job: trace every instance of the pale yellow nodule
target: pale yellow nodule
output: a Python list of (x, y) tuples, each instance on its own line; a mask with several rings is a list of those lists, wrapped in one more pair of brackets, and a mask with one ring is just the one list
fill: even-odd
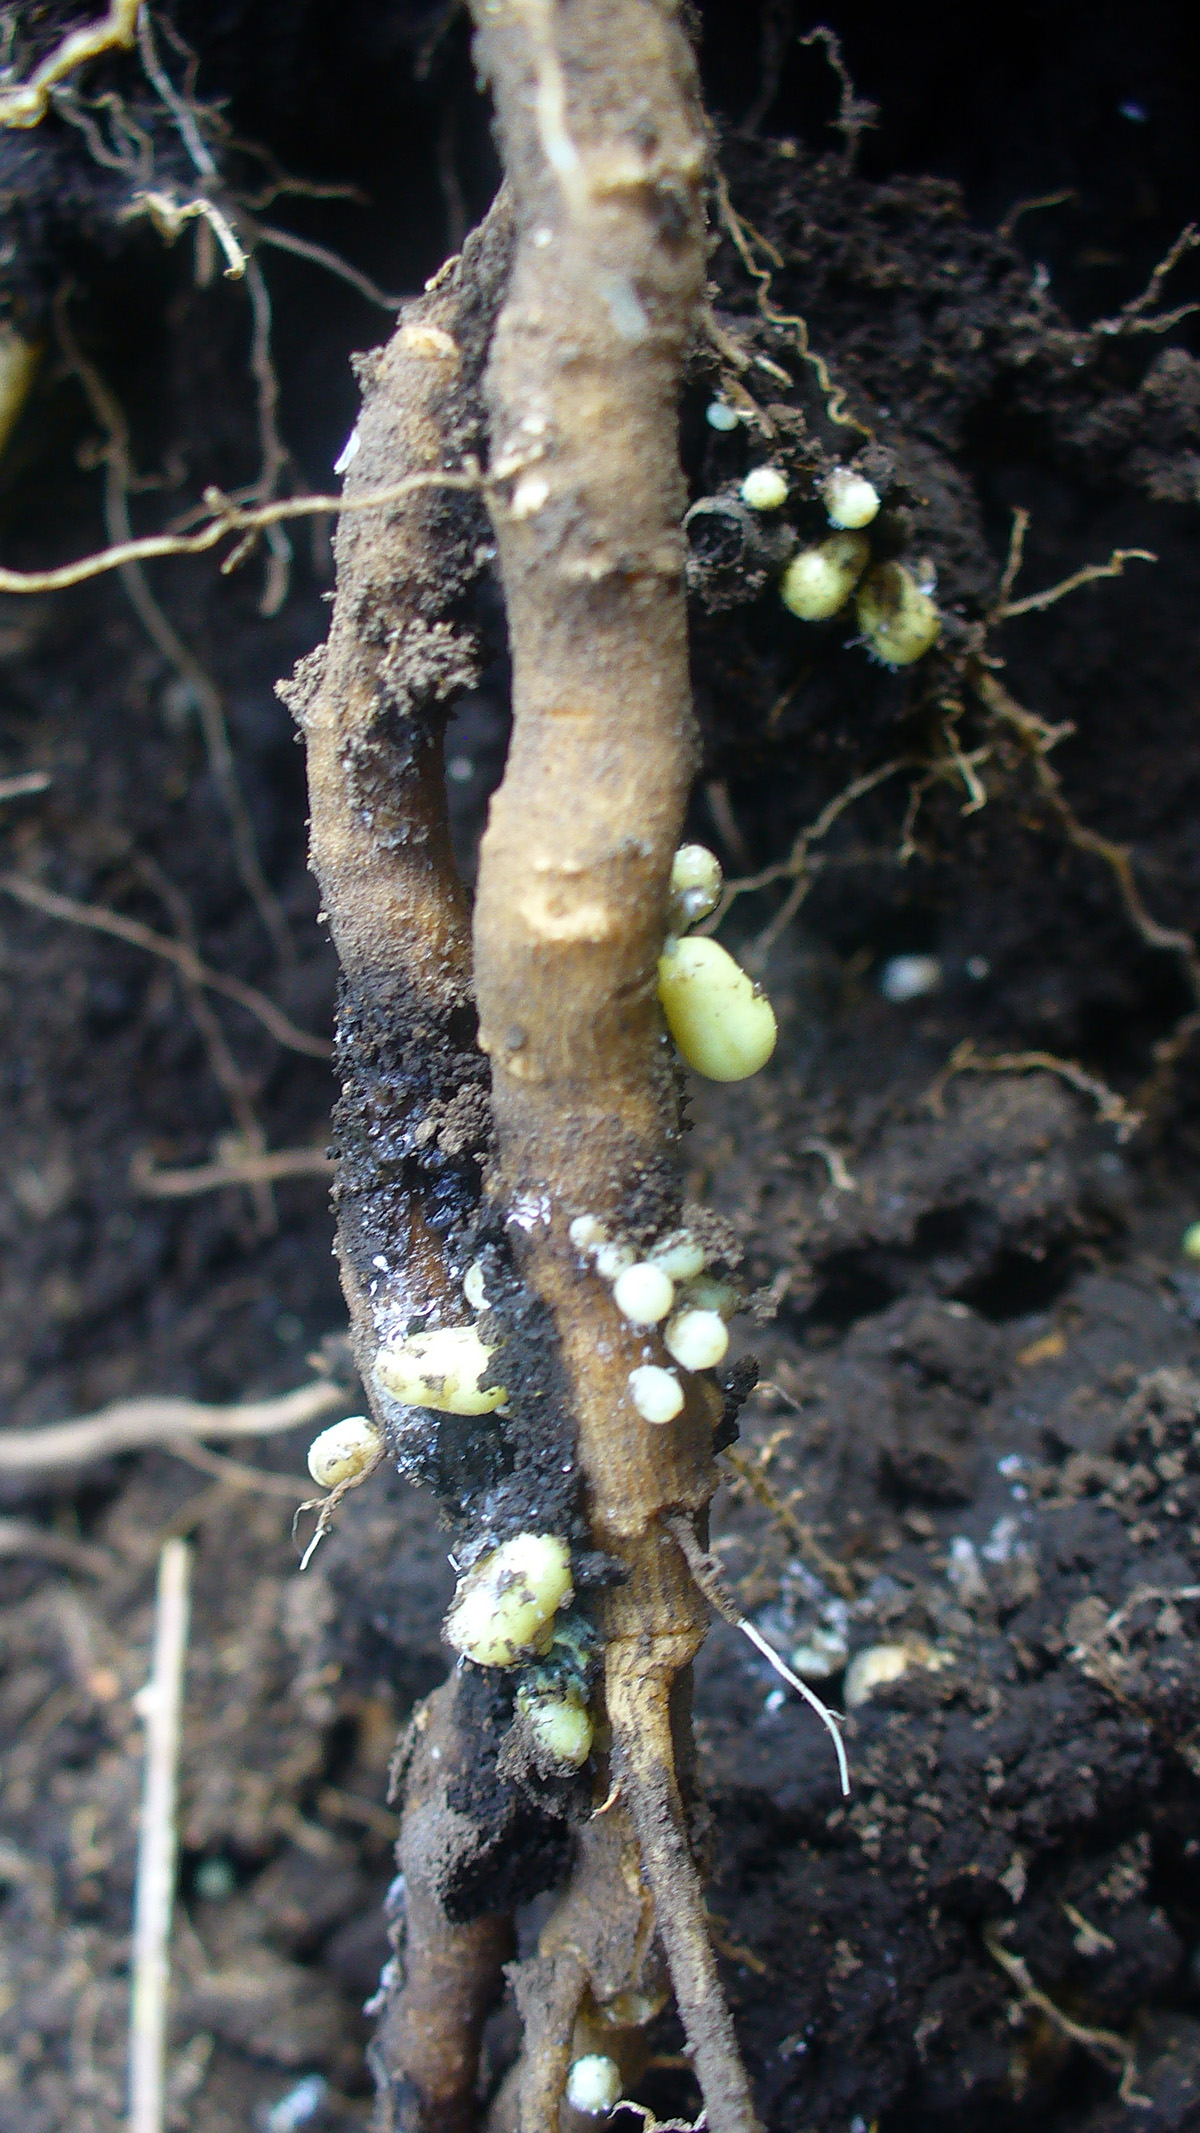
[(741, 484), (741, 499), (752, 509), (764, 512), (776, 511), (786, 502), (788, 494), (788, 482), (778, 469), (768, 466), (761, 466), (750, 470)]
[(704, 1247), (690, 1231), (681, 1229), (658, 1241), (647, 1255), (650, 1263), (659, 1268), (676, 1283), (693, 1279), (702, 1274), (706, 1263)]
[(672, 930), (683, 931), (696, 924), (714, 910), (719, 902), (723, 883), (723, 874), (719, 861), (708, 848), (698, 844), (685, 844), (678, 849), (673, 860), (669, 884), (672, 918)]
[(865, 535), (855, 532), (840, 532), (815, 545), (802, 550), (790, 561), (780, 581), (779, 589), (782, 602), (796, 618), (813, 622), (825, 620), (836, 614), (849, 600), (870, 559), (870, 544)]
[(373, 1420), (365, 1416), (351, 1416), (334, 1423), (319, 1434), (310, 1447), (307, 1457), (308, 1469), (312, 1478), (320, 1487), (331, 1489), (362, 1474), (378, 1457), (382, 1447), (382, 1434)]
[(575, 2111), (588, 2116), (607, 2117), (621, 2099), (623, 2087), (620, 2067), (614, 2059), (605, 2054), (588, 2054), (575, 2060), (570, 2066), (565, 2092), (567, 2104)]
[(668, 1351), (679, 1365), (691, 1373), (713, 1368), (725, 1358), (729, 1344), (729, 1333), (723, 1317), (716, 1310), (701, 1308), (684, 1308), (668, 1321), (664, 1331), (664, 1343)]
[(921, 590), (909, 572), (896, 562), (888, 562), (869, 572), (857, 595), (857, 620), (864, 637), (881, 662), (896, 669), (916, 662), (934, 646), (941, 632), (941, 617), (931, 595)]
[(777, 1036), (776, 1019), (770, 1002), (722, 945), (708, 938), (688, 937), (668, 945), (658, 965), (658, 991), (668, 1028), (686, 1063), (706, 1078), (721, 1082), (738, 1082), (758, 1072), (774, 1052)]
[(517, 1704), (527, 1719), (530, 1733), (537, 1748), (551, 1761), (570, 1768), (579, 1768), (586, 1762), (592, 1747), (594, 1728), (586, 1703), (576, 1689), (538, 1691), (523, 1688), (518, 1691)]
[(881, 499), (872, 482), (848, 469), (835, 468), (823, 485), (823, 493), (830, 522), (841, 529), (860, 529), (871, 523), (879, 512)]
[(462, 1578), (445, 1624), (445, 1636), (455, 1649), (479, 1666), (507, 1668), (544, 1654), (552, 1642), (555, 1614), (573, 1597), (568, 1543), (556, 1536), (521, 1533), (508, 1540), (479, 1560)]
[(619, 1274), (613, 1286), (613, 1299), (622, 1316), (632, 1324), (648, 1326), (659, 1322), (669, 1314), (675, 1299), (674, 1282), (661, 1267), (649, 1262), (636, 1262)]
[(504, 1387), (480, 1387), (494, 1351), (484, 1344), (474, 1327), (438, 1328), (383, 1345), (374, 1358), (374, 1373), (381, 1387), (399, 1402), (462, 1415), (484, 1414), (497, 1410), (507, 1399)]
[(628, 1375), (629, 1397), (641, 1418), (654, 1426), (665, 1426), (679, 1415), (684, 1405), (684, 1392), (674, 1372), (653, 1363), (635, 1367)]

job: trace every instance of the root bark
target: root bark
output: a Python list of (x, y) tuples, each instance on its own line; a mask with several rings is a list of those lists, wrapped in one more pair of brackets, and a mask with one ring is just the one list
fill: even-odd
[[(471, 647), (447, 617), (476, 570), (484, 523), (471, 497), (429, 489), (379, 509), (343, 514), (336, 543), (337, 589), (329, 641), (302, 664), (286, 693), (307, 745), (312, 861), (342, 968), (336, 1053), (343, 1093), (335, 1113), (337, 1248), (358, 1366), (382, 1423), (371, 1367), (382, 1332), (423, 1312), (451, 1318), (461, 1309), (454, 1246), (478, 1202), (478, 1146), (450, 1170), (426, 1126), (463, 1094), (486, 1114), (486, 1066), (476, 1049), (468, 912), (453, 860), (446, 813), (442, 744), (446, 704), (470, 667)], [(439, 1894), (457, 1823), (445, 1794), (462, 1751), (458, 1682), (451, 1681), (427, 1709), (410, 1760), (399, 1855), (407, 1886), (404, 1957), (390, 1979), (375, 2053), (380, 2133), (467, 2133), (477, 2122), (476, 2079), (481, 2024), (501, 1988), (512, 1923), (503, 1912), (452, 1921)], [(479, 445), (479, 375), (508, 261), (508, 209), (500, 201), (443, 287), (407, 308), (389, 348), (363, 363), (365, 398), (347, 496), (432, 470)]]
[[(491, 1057), (498, 1158), (492, 1181), (526, 1276), (552, 1310), (572, 1394), (592, 1538), (625, 1573), (599, 1604), (615, 1777), (641, 1859), (715, 2133), (750, 2133), (755, 2115), (715, 1973), (678, 1782), (668, 1703), (705, 1633), (705, 1606), (659, 1516), (672, 1508), (701, 1514), (712, 1493), (715, 1392), (693, 1378), (681, 1416), (652, 1430), (631, 1404), (628, 1373), (658, 1349), (624, 1319), (569, 1241), (570, 1220), (587, 1213), (635, 1236), (669, 1228), (680, 1206), (672, 1146), (679, 1129), (655, 990), (669, 875), (696, 757), (687, 656), (676, 402), (684, 354), (701, 315), (704, 250), (701, 186), (708, 152), (691, 51), (675, 10), (652, 0), (579, 1), (554, 9), (539, 0), (488, 0), (477, 8), (478, 50), (493, 91), (517, 234), (513, 268), (485, 379), (492, 441), (490, 497), (513, 659), (513, 739), (481, 850), (474, 933), (481, 1045)], [(554, 2036), (529, 2028), (521, 2133), (551, 2133), (573, 2018), (567, 1993)]]
[[(480, 377), (489, 420), (488, 498), (512, 651), (514, 736), (481, 850), (473, 933), (474, 1023), (471, 938), (446, 832), (438, 707), (469, 679), (469, 650), (455, 637), (454, 602), (479, 566), (478, 500), (429, 490), (393, 508), (344, 514), (338, 536), (338, 590), (329, 644), (300, 671), (291, 695), (308, 739), (313, 859), (345, 975), (339, 1029), (338, 1250), (364, 1384), (381, 1337), (429, 1312), (439, 1324), (460, 1316), (458, 1261), (477, 1213), (468, 1178), (458, 1208), (422, 1158), (441, 1105), (490, 1090), (491, 1154), (473, 1157), (523, 1277), (550, 1313), (575, 1423), (589, 1537), (610, 1567), (593, 1609), (604, 1647), (598, 1816), (577, 1833), (573, 1869), (534, 1958), (516, 1973), (526, 2048), (491, 2122), (558, 2133), (568, 2068), (578, 2051), (604, 2048), (636, 2080), (645, 2026), (664, 2002), (663, 1949), (715, 2133), (754, 2133), (757, 2121), (716, 1974), (691, 1838), (689, 1672), (708, 1614), (665, 1517), (702, 1521), (715, 1484), (716, 1387), (689, 1376), (682, 1414), (661, 1429), (646, 1424), (629, 1397), (629, 1372), (664, 1355), (655, 1335), (629, 1324), (568, 1238), (572, 1218), (587, 1213), (645, 1244), (680, 1220), (678, 1099), (655, 991), (670, 872), (697, 757), (689, 679), (676, 399), (686, 350), (702, 321), (707, 143), (692, 54), (677, 11), (664, 0), (480, 0), (477, 54), (493, 87), (510, 200), (371, 364), (348, 495), (456, 463), (481, 447)], [(502, 1916), (456, 1923), (439, 1894), (454, 1815), (445, 1780), (463, 1735), (461, 1681), (436, 1698), (408, 1774), (401, 1856), (409, 1885), (404, 1985), (390, 1994), (378, 2043), (381, 2124), (391, 2133), (457, 2133), (475, 2123), (475, 2050), (510, 1932)]]

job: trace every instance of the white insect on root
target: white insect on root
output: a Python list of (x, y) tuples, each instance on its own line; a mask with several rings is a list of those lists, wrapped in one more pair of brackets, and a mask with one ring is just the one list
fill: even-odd
[(604, 2054), (587, 2054), (571, 2063), (566, 2086), (566, 2101), (572, 2109), (588, 2116), (606, 2116), (613, 2111), (620, 2099), (623, 2085), (620, 2069), (616, 2061)]
[(706, 1263), (705, 1249), (689, 1229), (683, 1228), (671, 1233), (654, 1245), (647, 1256), (650, 1263), (659, 1268), (676, 1283), (691, 1281), (703, 1274)]
[(716, 1367), (724, 1358), (729, 1346), (729, 1334), (723, 1317), (715, 1310), (699, 1308), (685, 1308), (670, 1319), (664, 1330), (664, 1344), (676, 1362), (687, 1371), (696, 1372)]
[(684, 1408), (684, 1393), (678, 1379), (673, 1372), (656, 1365), (642, 1365), (630, 1372), (628, 1380), (629, 1397), (641, 1418), (654, 1426), (663, 1426), (676, 1418)]
[(668, 1317), (675, 1300), (674, 1283), (667, 1272), (659, 1265), (649, 1262), (636, 1262), (620, 1272), (613, 1286), (613, 1299), (622, 1316), (633, 1325), (651, 1326)]
[(941, 633), (941, 619), (936, 604), (901, 564), (889, 561), (870, 571), (858, 591), (856, 612), (859, 626), (872, 651), (883, 664), (895, 668), (914, 664), (933, 648)]
[(593, 1742), (594, 1727), (586, 1702), (577, 1689), (535, 1691), (524, 1687), (518, 1691), (517, 1706), (525, 1717), (535, 1746), (550, 1763), (569, 1769), (578, 1769), (587, 1761)]
[(699, 844), (685, 844), (676, 851), (670, 874), (668, 923), (671, 932), (678, 934), (697, 924), (715, 909), (719, 901), (723, 884), (723, 874), (719, 861), (709, 849)]
[(383, 1455), (383, 1437), (378, 1425), (370, 1418), (359, 1415), (347, 1417), (323, 1430), (310, 1446), (307, 1459), (309, 1473), (320, 1487), (331, 1489), (353, 1478), (362, 1477), (366, 1469), (377, 1464)]
[(879, 512), (881, 499), (873, 484), (847, 467), (837, 467), (823, 483), (822, 491), (830, 523), (842, 530), (860, 530), (872, 522)]
[(736, 1316), (743, 1302), (742, 1294), (733, 1283), (705, 1276), (687, 1282), (680, 1295), (681, 1308), (716, 1312), (725, 1322)]
[(762, 512), (771, 512), (781, 508), (788, 496), (788, 484), (781, 471), (769, 466), (762, 466), (750, 470), (741, 484), (741, 498), (749, 508)]

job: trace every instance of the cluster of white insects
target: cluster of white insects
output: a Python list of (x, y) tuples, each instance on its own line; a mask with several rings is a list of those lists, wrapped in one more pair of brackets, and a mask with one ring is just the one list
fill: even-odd
[[(574, 1648), (558, 1620), (573, 1598), (570, 1546), (554, 1534), (520, 1532), (479, 1556), (461, 1576), (445, 1626), (446, 1639), (464, 1657), (485, 1668), (530, 1668), (515, 1700), (540, 1758), (551, 1767), (578, 1769), (589, 1756), (594, 1732)], [(568, 1241), (583, 1265), (609, 1286), (615, 1308), (644, 1339), (643, 1360), (628, 1373), (628, 1399), (644, 1423), (665, 1427), (683, 1411), (686, 1393), (680, 1376), (714, 1369), (726, 1356), (738, 1291), (707, 1273), (705, 1246), (691, 1230), (679, 1227), (640, 1253), (594, 1214), (582, 1213), (569, 1222)], [(658, 989), (666, 1028), (685, 1061), (705, 1077), (730, 1083), (757, 1073), (773, 1052), (778, 1031), (771, 1004), (723, 946), (688, 931), (717, 909), (723, 878), (715, 855), (700, 845), (684, 845), (676, 855), (670, 879), (668, 933), (658, 967)], [(503, 1413), (509, 1397), (503, 1384), (486, 1382), (497, 1349), (486, 1343), (475, 1323), (444, 1326), (385, 1340), (373, 1358), (373, 1374), (382, 1391), (401, 1405), (464, 1416)], [(383, 1432), (370, 1417), (352, 1415), (321, 1432), (308, 1451), (309, 1472), (320, 1487), (337, 1490), (365, 1476), (384, 1454)], [(483, 1263), (475, 1259), (463, 1277), (464, 1300), (477, 1315), (488, 1310)], [(538, 1670), (562, 1645), (565, 1665)]]
[[(779, 581), (779, 596), (790, 613), (806, 622), (823, 622), (840, 612), (855, 595), (857, 623), (863, 640), (880, 663), (895, 669), (913, 664), (930, 651), (941, 633), (941, 619), (930, 588), (895, 560), (873, 563), (871, 543), (865, 530), (876, 518), (882, 505), (878, 490), (865, 476), (848, 467), (836, 467), (820, 486), (832, 534), (799, 550), (789, 561)], [(740, 485), (740, 497), (749, 509), (765, 513), (780, 510), (790, 495), (785, 475), (772, 465), (752, 467)], [(719, 430), (737, 427), (738, 414), (718, 400), (708, 410), (709, 425)]]

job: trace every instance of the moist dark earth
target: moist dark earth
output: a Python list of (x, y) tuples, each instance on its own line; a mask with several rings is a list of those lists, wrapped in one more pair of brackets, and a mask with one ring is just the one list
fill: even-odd
[[(854, 1794), (841, 1802), (827, 1736), (734, 1631), (717, 1627), (698, 1667), (696, 1718), (712, 1824), (714, 1933), (762, 2112), (773, 2133), (1183, 2132), (1200, 2121), (1200, 1271), (1182, 1246), (1200, 1203), (1189, 942), (1199, 904), (1200, 373), (1195, 318), (1144, 330), (1200, 295), (1195, 254), (1120, 324), (1198, 205), (1185, 10), (1065, 7), (980, 25), (833, 10), (857, 92), (878, 108), (848, 167), (834, 78), (802, 12), (704, 9), (702, 58), (743, 247), (771, 280), (765, 308), (713, 197), (713, 337), (691, 360), (682, 441), (692, 497), (726, 507), (763, 456), (789, 472), (795, 538), (820, 531), (811, 481), (838, 457), (863, 451), (886, 496), (880, 539), (936, 577), (944, 646), (907, 676), (871, 664), (846, 621), (807, 627), (783, 613), (761, 532), (693, 547), (694, 668), (705, 752), (690, 827), (739, 879), (776, 864), (849, 786), (885, 770), (811, 845), (807, 899), (778, 925), (789, 877), (738, 898), (724, 927), (771, 991), (782, 1035), (771, 1069), (741, 1090), (691, 1089), (686, 1190), (734, 1222), (754, 1303), (737, 1340), (761, 1365), (715, 1512), (715, 1542), (743, 1610), (847, 1712)], [(134, 1831), (156, 1560), (169, 1533), (194, 1542), (169, 2105), (172, 2125), (206, 2133), (368, 2124), (367, 2002), (379, 1983), (395, 1830), (386, 1774), (399, 1726), (445, 1671), (446, 1540), (431, 1500), (380, 1474), (353, 1496), (302, 1577), (291, 1518), (306, 1489), (303, 1433), (233, 1446), (234, 1468), (161, 1451), (18, 1480), (2, 1473), (0, 2130), (110, 2129), (122, 2120)], [(1, 893), (0, 1410), (20, 1430), (154, 1391), (231, 1403), (345, 1368), (325, 1177), (155, 1195), (147, 1176), (213, 1164), (258, 1132), (271, 1150), (325, 1147), (333, 1078), (232, 1002), (188, 987), (166, 960)], [(303, 764), (274, 684), (324, 634), (330, 553), (322, 524), (295, 528), (289, 587), (272, 614), (261, 555), (226, 579), (209, 559), (153, 565), (152, 594), (220, 696), (234, 775), (216, 765), (195, 679), (114, 577), (0, 610), (0, 780), (45, 771), (45, 789), (0, 800), (3, 874), (199, 945), (206, 964), (266, 993), (303, 1032), (329, 1035), (336, 972), (305, 863)], [(122, 96), (165, 184), (186, 185), (186, 145), (132, 59), (87, 76), (88, 105), (0, 139), (4, 304), (42, 366), (0, 463), (3, 562), (38, 568), (101, 546), (105, 386), (124, 412), (136, 530), (185, 519), (207, 484), (253, 485), (260, 465), (246, 300), (187, 231), (173, 244), (127, 207), (139, 181), (101, 95)], [(229, 185), (247, 198), (274, 168), (355, 187), (353, 199), (281, 193), (261, 219), (334, 251), (391, 292), (416, 291), (487, 205), (496, 174), (462, 20), (396, 5), (261, 5), (155, 10), (170, 76), (224, 102)], [(315, 262), (263, 246), (288, 485), (325, 492), (356, 409), (349, 355), (384, 338), (388, 316)], [(484, 680), (453, 709), (447, 786), (465, 873), (505, 748), (503, 618), (486, 577), (471, 596)], [(1031, 514), (1015, 600), (1127, 548), (1156, 555), (1005, 624), (994, 619), (1015, 508)], [(986, 673), (1047, 728), (1068, 816), (1037, 785), (1037, 748), (980, 693)], [(643, 2098), (664, 2116), (699, 2104), (667, 2022)], [(75, 11), (27, 9), (23, 70)], [(758, 413), (723, 436), (704, 409), (738, 384)], [(917, 956), (928, 990), (897, 1000), (897, 958)], [(856, 429), (799, 351), (798, 315)], [(1132, 851), (1130, 884), (1088, 831)], [(491, 2039), (496, 2077), (513, 2040), (502, 2016)]]

